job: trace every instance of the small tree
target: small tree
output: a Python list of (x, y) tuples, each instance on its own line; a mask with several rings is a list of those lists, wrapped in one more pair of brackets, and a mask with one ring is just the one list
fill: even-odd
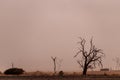
[(11, 63), (12, 68), (14, 68), (14, 63)]
[(104, 55), (104, 54), (101, 49), (96, 48), (96, 47), (93, 43), (93, 39), (91, 39), (90, 43), (90, 47), (88, 51), (87, 51), (85, 47), (86, 41), (86, 40), (80, 37), (80, 42), (77, 43), (80, 44), (79, 49), (79, 50), (74, 57), (75, 57), (79, 56), (77, 55), (81, 53), (81, 56), (79, 60), (77, 60), (78, 65), (79, 64), (83, 71), (82, 74), (85, 75), (86, 75), (88, 69), (92, 69), (96, 67), (96, 64), (99, 64), (97, 65), (102, 67), (102, 58)]

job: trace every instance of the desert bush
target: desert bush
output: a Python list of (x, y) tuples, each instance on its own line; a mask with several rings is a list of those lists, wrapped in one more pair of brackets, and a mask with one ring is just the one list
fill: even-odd
[(10, 68), (6, 70), (5, 70), (4, 74), (11, 75), (19, 75), (24, 73), (24, 70), (20, 68)]
[(59, 71), (59, 72), (58, 76), (63, 77), (64, 73), (63, 71)]

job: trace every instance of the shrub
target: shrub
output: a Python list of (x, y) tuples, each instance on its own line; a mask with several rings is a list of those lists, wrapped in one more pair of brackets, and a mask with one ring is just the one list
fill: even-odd
[(59, 71), (59, 74), (57, 74), (61, 77), (63, 77), (64, 73), (63, 71)]
[(7, 69), (4, 73), (4, 74), (11, 75), (19, 75), (24, 73), (24, 70), (20, 68), (11, 68)]

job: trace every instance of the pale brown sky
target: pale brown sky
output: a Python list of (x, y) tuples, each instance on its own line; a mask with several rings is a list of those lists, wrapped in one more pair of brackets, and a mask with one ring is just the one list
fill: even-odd
[(113, 58), (118, 57), (120, 56), (119, 52), (120, 52), (120, 18), (120, 1), (118, 0), (0, 0), (0, 55), (1, 53), (0, 60), (0, 70), (2, 71), (6, 69), (7, 68), (11, 67), (11, 62), (13, 62), (14, 63), (16, 67), (21, 67), (26, 70), (29, 71), (41, 70), (44, 71), (52, 71), (52, 65), (53, 67), (52, 61), (50, 57), (52, 56), (56, 56), (63, 60), (61, 69), (63, 70), (70, 71), (74, 71), (79, 70), (79, 67), (76, 61), (73, 57), (76, 52), (78, 37), (81, 37), (80, 36), (85, 38), (89, 41), (92, 36), (94, 37), (94, 41), (97, 47), (103, 49), (104, 53), (106, 53), (106, 57), (104, 60), (104, 67), (114, 68), (115, 67), (115, 63), (113, 62)]

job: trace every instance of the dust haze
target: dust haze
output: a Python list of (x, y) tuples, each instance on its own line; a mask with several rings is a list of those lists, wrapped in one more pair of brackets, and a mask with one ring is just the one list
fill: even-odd
[(38, 70), (45, 71), (52, 71), (52, 67), (53, 67), (52, 63), (51, 56), (56, 56), (61, 59), (63, 59), (61, 70), (71, 71), (75, 71), (80, 70), (78, 65), (73, 57), (75, 55), (76, 51), (76, 47), (78, 39), (80, 36), (85, 38), (89, 41), (92, 36), (94, 37), (94, 42), (98, 48), (104, 49), (103, 50), (105, 54), (106, 52), (106, 56), (103, 63), (104, 67), (106, 67), (114, 69), (115, 67), (115, 63), (113, 62), (113, 58), (120, 56), (119, 54), (120, 50), (119, 48), (120, 44), (120, 35), (119, 37), (120, 31), (120, 21), (120, 5), (120, 1), (118, 0), (64, 0), (0, 0), (0, 55), (1, 53), (0, 60), (0, 67), (1, 71), (5, 70), (7, 68), (11, 67), (11, 63), (14, 63), (14, 66), (19, 67), (21, 67), (28, 71), (34, 71)]

